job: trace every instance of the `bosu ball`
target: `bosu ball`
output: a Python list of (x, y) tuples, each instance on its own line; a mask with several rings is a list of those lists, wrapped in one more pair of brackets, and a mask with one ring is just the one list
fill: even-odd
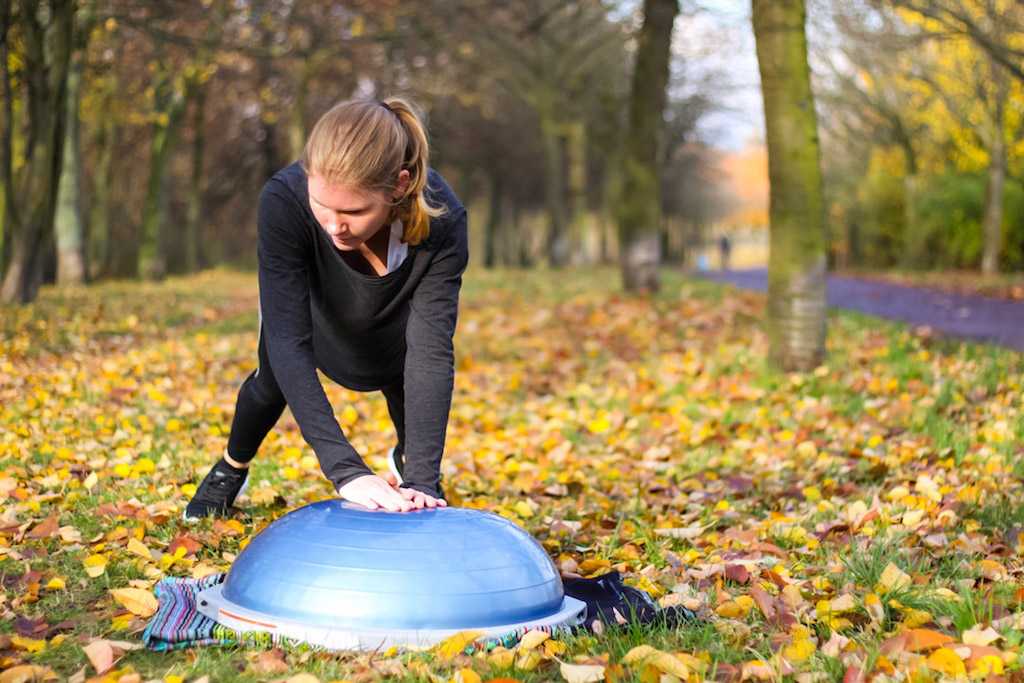
[(262, 631), (335, 650), (346, 649), (366, 650), (391, 646), (430, 646), (459, 631), (479, 630), (485, 638), (524, 628), (579, 624), (586, 604), (565, 594), (559, 572), (542, 546), (519, 526), (493, 513), (458, 507), (429, 508), (403, 512), (375, 511), (347, 501), (332, 499), (309, 504), (284, 515), (256, 535), (238, 555), (224, 581), (197, 594), (199, 612), (238, 632)]

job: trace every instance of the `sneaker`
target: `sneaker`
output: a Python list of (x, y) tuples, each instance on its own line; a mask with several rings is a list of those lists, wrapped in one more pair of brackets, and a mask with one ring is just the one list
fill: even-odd
[(224, 516), (234, 511), (233, 506), (235, 499), (245, 491), (248, 481), (248, 468), (239, 469), (231, 466), (222, 457), (213, 467), (203, 480), (183, 513), (183, 519), (187, 522), (193, 522), (207, 516)]
[(401, 472), (404, 467), (404, 453), (398, 446), (394, 446), (389, 451), (386, 458), (389, 471), (395, 476), (397, 486), (404, 482)]

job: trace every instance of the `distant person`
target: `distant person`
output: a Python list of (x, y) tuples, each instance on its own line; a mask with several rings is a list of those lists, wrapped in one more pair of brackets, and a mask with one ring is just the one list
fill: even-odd
[[(320, 118), (307, 140), (302, 158), (277, 172), (263, 187), (258, 202), (258, 264), (259, 304), (258, 365), (240, 387), (225, 452), (202, 481), (184, 513), (187, 520), (230, 513), (259, 447), (287, 405), (339, 497), (373, 509), (399, 511), (447, 505), (441, 486), (440, 469), (453, 388), (453, 341), (463, 271), (468, 262), (467, 217), (464, 207), (440, 174), (428, 166), (428, 145), (423, 124), (407, 100), (390, 98), (381, 101), (360, 99), (339, 102)], [(388, 454), (390, 480), (373, 473), (343, 434), (317, 375), (318, 369), (336, 383), (357, 391), (382, 391), (396, 431), (396, 444)]]
[(724, 271), (729, 270), (729, 266), (731, 247), (731, 243), (729, 237), (724, 234), (719, 238), (720, 269)]

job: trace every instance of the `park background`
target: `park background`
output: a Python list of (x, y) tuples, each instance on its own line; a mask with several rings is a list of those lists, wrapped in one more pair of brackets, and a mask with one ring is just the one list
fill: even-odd
[[(1014, 679), (1024, 634), (1021, 579), (1024, 296), (1024, 9), (1011, 0), (644, 0), (200, 1), (24, 0), (0, 3), (0, 280), (0, 669), (0, 680), (432, 680), (865, 680)], [(471, 250), (456, 340), (456, 384), (444, 468), (451, 504), (495, 511), (531, 531), (563, 572), (591, 577), (614, 569), (662, 603), (694, 609), (703, 621), (685, 628), (634, 628), (472, 654), (458, 641), (429, 653), (333, 656), (288, 649), (198, 648), (174, 653), (147, 653), (138, 640), (159, 578), (223, 572), (252, 535), (290, 509), (332, 493), (288, 412), (254, 462), (247, 518), (185, 526), (179, 512), (225, 444), (237, 389), (256, 361), (256, 197), (269, 176), (296, 159), (315, 119), (341, 98), (405, 96), (423, 109), (436, 166), (470, 210)], [(939, 297), (954, 318), (994, 310), (995, 329), (963, 340), (942, 322), (908, 324), (827, 306), (834, 276), (875, 283), (874, 300)], [(352, 445), (379, 471), (393, 436), (382, 398), (324, 384)], [(766, 270), (767, 293), (724, 286)], [(724, 236), (733, 245), (726, 264), (719, 247)]]

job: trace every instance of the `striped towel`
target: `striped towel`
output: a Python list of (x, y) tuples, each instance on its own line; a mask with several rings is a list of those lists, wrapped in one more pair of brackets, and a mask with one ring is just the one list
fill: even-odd
[(164, 651), (201, 645), (218, 645), (233, 644), (237, 642), (236, 633), (200, 613), (196, 607), (196, 595), (203, 590), (224, 581), (227, 573), (215, 573), (199, 579), (170, 577), (163, 579), (154, 587), (159, 607), (143, 632), (142, 639), (147, 648), (157, 651)]
[[(201, 614), (196, 607), (196, 595), (205, 589), (223, 582), (228, 575), (224, 572), (209, 575), (200, 579), (171, 577), (162, 579), (154, 588), (159, 608), (143, 631), (142, 639), (148, 650), (165, 651), (205, 645), (231, 645), (264, 646), (289, 644), (300, 645), (297, 641), (263, 632), (251, 632), (239, 633)], [(467, 645), (463, 652), (470, 654), (479, 651), (489, 651), (498, 646), (513, 647), (530, 628), (521, 628), (497, 636), (483, 637)], [(555, 635), (562, 627), (537, 627)]]

